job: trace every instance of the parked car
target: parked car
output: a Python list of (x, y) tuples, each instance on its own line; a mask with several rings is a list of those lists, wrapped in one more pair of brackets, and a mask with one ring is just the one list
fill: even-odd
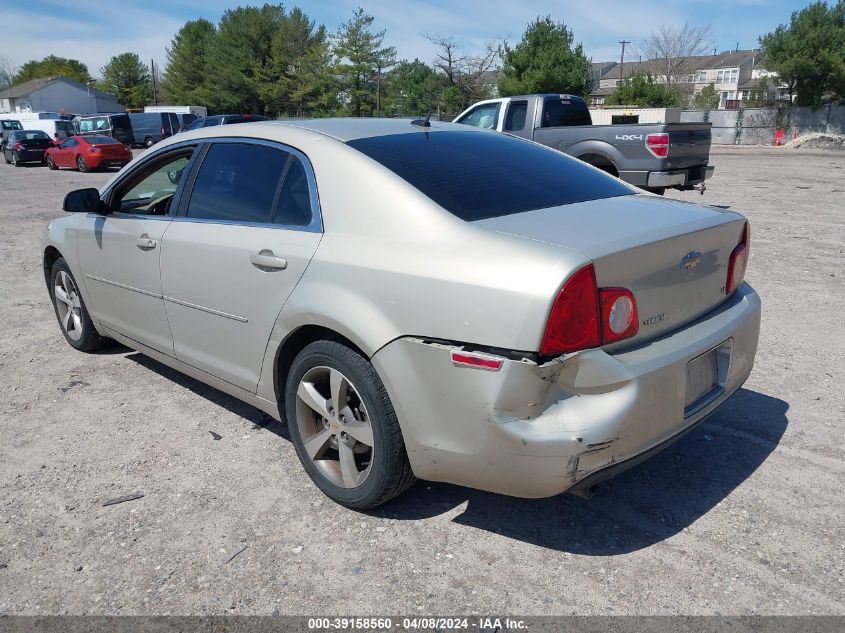
[(103, 167), (123, 167), (133, 159), (131, 149), (114, 138), (103, 135), (81, 135), (69, 138), (60, 145), (52, 147), (47, 150), (45, 160), (49, 169), (54, 170), (60, 168), (75, 168), (82, 172), (86, 172)]
[(41, 130), (15, 130), (10, 133), (1, 146), (6, 164), (17, 166), (23, 163), (34, 162), (43, 163), (45, 156), (45, 152), (53, 143), (47, 134)]
[(570, 95), (542, 94), (491, 99), (476, 103), (458, 116), (454, 122), (497, 131), (533, 140), (578, 158), (638, 187), (660, 194), (667, 188), (685, 190), (697, 188), (704, 192), (706, 179), (711, 178), (715, 168), (708, 165), (711, 140), (711, 123), (680, 123), (593, 125), (588, 107), (582, 98)]
[(1, 145), (10, 132), (17, 130), (23, 130), (23, 126), (19, 121), (10, 119), (0, 119), (0, 143)]
[(203, 106), (190, 106), (171, 105), (167, 106), (147, 106), (143, 109), (145, 113), (158, 112), (168, 112), (175, 113), (179, 119), (180, 123), (180, 131), (184, 131), (198, 118), (207, 116), (207, 108)]
[(27, 112), (25, 113), (11, 113), (6, 115), (9, 119), (18, 121), (21, 125), (22, 129), (33, 130), (42, 130), (48, 135), (50, 139), (59, 143), (75, 133), (75, 130), (71, 122), (62, 119), (58, 113), (50, 112)]
[(128, 113), (135, 144), (150, 147), (154, 144), (177, 133), (181, 130), (181, 124), (177, 115), (169, 112), (156, 112), (152, 113)]
[(229, 124), (262, 121), (268, 120), (266, 116), (246, 114), (224, 114), (210, 116), (197, 119), (191, 123), (187, 129), (190, 131), (202, 128)]
[(108, 136), (113, 138), (124, 144), (131, 146), (135, 144), (132, 127), (129, 117), (125, 112), (118, 114), (109, 114), (78, 117), (73, 120), (76, 133), (79, 135), (89, 135)]
[(112, 338), (286, 421), (292, 443), (308, 475), (327, 496), (354, 509), (374, 507), (407, 489), (417, 477), (526, 497), (543, 497), (588, 486), (658, 451), (700, 423), (741, 386), (751, 372), (759, 335), (760, 299), (743, 281), (749, 252), (749, 223), (734, 211), (692, 205), (647, 194), (563, 154), (521, 139), (453, 124), (391, 119), (327, 119), (262, 123), (189, 132), (162, 142), (102, 188), (71, 191), (63, 202), (68, 215), (48, 224), (42, 252), (46, 280), (61, 330), (71, 347), (90, 352)]

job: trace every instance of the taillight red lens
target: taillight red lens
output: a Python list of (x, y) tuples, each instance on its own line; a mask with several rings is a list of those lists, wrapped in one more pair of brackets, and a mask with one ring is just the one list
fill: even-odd
[(638, 331), (638, 318), (636, 302), (631, 291), (623, 288), (603, 288), (599, 291), (602, 319), (602, 344), (608, 344), (634, 336)]
[(659, 158), (667, 158), (669, 151), (669, 137), (668, 133), (655, 133), (646, 135), (646, 147), (650, 153)]
[(726, 283), (725, 288), (725, 294), (729, 295), (735, 291), (744, 280), (750, 251), (750, 231), (748, 223), (746, 221), (739, 244), (735, 247), (730, 256)]
[(572, 275), (562, 288), (553, 305), (541, 344), (540, 353), (545, 356), (554, 356), (564, 353), (600, 346), (600, 332), (598, 302), (598, 292), (593, 264), (589, 264)]
[(16, 143), (14, 147), (16, 151), (19, 151), (23, 150), (23, 146), (22, 145), (19, 141), (18, 143)]

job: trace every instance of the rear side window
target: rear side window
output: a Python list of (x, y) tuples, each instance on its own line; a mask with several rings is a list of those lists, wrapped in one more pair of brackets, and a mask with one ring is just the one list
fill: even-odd
[(292, 156), (283, 182), (278, 204), (273, 219), (274, 223), (290, 226), (306, 226), (310, 224), (312, 216), (309, 186), (304, 167), (299, 159)]
[(267, 223), (271, 221), (278, 188), (290, 155), (285, 151), (261, 145), (234, 143), (213, 144), (204, 158), (195, 182), (187, 210), (187, 217), (223, 221)]
[(591, 121), (589, 110), (584, 102), (579, 100), (559, 99), (548, 99), (544, 104), (542, 127), (558, 127), (567, 126), (590, 125)]
[(350, 140), (349, 145), (385, 166), (452, 214), (466, 221), (473, 221), (584, 201), (633, 194), (633, 190), (619, 181), (559, 152), (507, 135), (469, 131), (416, 132)]

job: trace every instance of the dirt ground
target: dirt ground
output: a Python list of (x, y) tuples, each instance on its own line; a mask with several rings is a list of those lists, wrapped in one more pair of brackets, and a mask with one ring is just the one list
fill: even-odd
[[(747, 384), (707, 422), (667, 451), (602, 486), (591, 500), (566, 496), (530, 502), (424, 481), (402, 497), (369, 515), (333, 505), (310, 483), (295, 456), (285, 427), (250, 407), (120, 346), (94, 356), (73, 351), (62, 338), (45, 289), (38, 241), (48, 220), (59, 215), (63, 195), (73, 188), (102, 185), (109, 176), (0, 164), (0, 447), (0, 614), (336, 614), (340, 615), (567, 614), (845, 614), (845, 428), (845, 327), (845, 152), (754, 148), (714, 148), (715, 175), (706, 193), (673, 193), (679, 199), (734, 208), (747, 214), (753, 226), (749, 280), (764, 299), (764, 316), (756, 368)], [(144, 498), (103, 508), (103, 501), (140, 490)]]

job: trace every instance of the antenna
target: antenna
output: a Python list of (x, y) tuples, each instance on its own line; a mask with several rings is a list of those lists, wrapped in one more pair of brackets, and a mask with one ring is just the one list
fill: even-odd
[(423, 119), (416, 119), (411, 121), (411, 125), (414, 125), (427, 128), (431, 126), (430, 120), (433, 110), (430, 109), (428, 115)]

